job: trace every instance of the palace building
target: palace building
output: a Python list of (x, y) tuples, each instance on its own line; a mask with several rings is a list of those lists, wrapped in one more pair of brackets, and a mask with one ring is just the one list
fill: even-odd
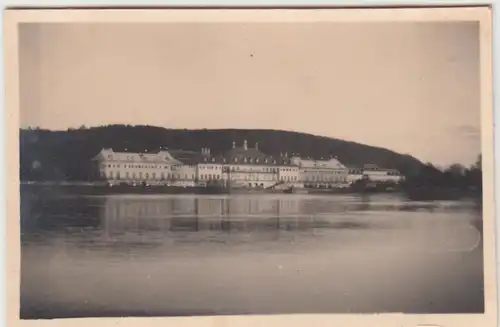
[(381, 168), (376, 165), (372, 164), (367, 164), (363, 166), (362, 172), (366, 179), (376, 182), (399, 182), (404, 180), (404, 176), (398, 171), (394, 169), (387, 169)]
[(347, 183), (349, 169), (341, 163), (335, 158), (331, 158), (327, 160), (321, 160), (303, 159), (297, 156), (293, 156), (291, 160), (293, 164), (299, 167), (299, 180), (305, 187), (312, 188), (330, 188), (345, 184)]
[(305, 159), (295, 155), (288, 158), (287, 154), (276, 157), (261, 152), (256, 143), (254, 147), (249, 147), (246, 140), (241, 146), (237, 146), (233, 141), (232, 148), (220, 155), (212, 155), (210, 148), (203, 148), (200, 152), (180, 150), (163, 150), (153, 153), (146, 152), (142, 153), (116, 152), (111, 149), (102, 149), (99, 154), (92, 159), (94, 179), (107, 181), (110, 185), (127, 184), (169, 185), (185, 187), (208, 186), (228, 186), (240, 188), (286, 188), (291, 186), (299, 188), (329, 188), (342, 186), (361, 179), (368, 179), (374, 181), (400, 181), (403, 177), (395, 170), (382, 169), (372, 165), (367, 165), (363, 168), (349, 168), (344, 165), (336, 158), (323, 159), (319, 160)]
[(232, 149), (221, 155), (211, 155), (209, 148), (203, 148), (200, 152), (176, 150), (163, 150), (156, 153), (137, 153), (115, 152), (111, 149), (104, 149), (93, 159), (94, 167), (94, 176), (99, 179), (107, 181), (111, 184), (140, 184), (138, 183), (173, 185), (186, 187), (216, 185), (225, 186), (260, 188), (279, 187), (283, 185), (294, 185), (299, 184), (299, 170), (297, 166), (293, 165), (289, 158), (283, 157), (278, 158), (265, 154), (258, 149), (258, 144), (253, 148), (249, 148), (246, 140), (242, 147), (237, 147), (234, 141)]
[(100, 153), (92, 159), (93, 165), (93, 173), (94, 179), (106, 180), (111, 182), (118, 181), (130, 182), (130, 183), (143, 181), (154, 182), (165, 182), (171, 179), (173, 175), (172, 167), (182, 163), (173, 157), (168, 151), (160, 151), (156, 153), (146, 153), (115, 152), (111, 149), (102, 149)]

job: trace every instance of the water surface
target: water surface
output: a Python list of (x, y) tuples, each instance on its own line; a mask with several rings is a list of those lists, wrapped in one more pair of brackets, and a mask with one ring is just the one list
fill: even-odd
[(277, 195), (200, 196), (194, 195), (77, 197), (73, 196), (42, 197), (31, 194), (22, 196), (22, 217), (21, 318), (202, 315), (239, 314), (340, 313), (404, 312), (409, 313), (479, 313), (484, 311), (481, 224), (481, 212), (476, 203), (467, 201), (413, 202), (396, 195), (349, 196)]

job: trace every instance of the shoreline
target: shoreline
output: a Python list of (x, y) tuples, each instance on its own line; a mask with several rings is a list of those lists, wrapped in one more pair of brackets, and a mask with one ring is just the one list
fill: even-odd
[(198, 194), (323, 194), (327, 195), (344, 194), (383, 193), (400, 193), (400, 190), (365, 190), (357, 188), (348, 187), (340, 188), (296, 188), (278, 189), (250, 188), (238, 187), (232, 188), (216, 186), (198, 186), (190, 187), (166, 185), (135, 185), (122, 185), (110, 186), (104, 183), (80, 182), (54, 182), (49, 181), (45, 182), (20, 182), (21, 190), (25, 190), (41, 188), (46, 188), (52, 190), (61, 190), (71, 192), (108, 195), (106, 194)]
[(281, 190), (270, 189), (231, 188), (199, 186), (195, 187), (171, 186), (160, 185), (146, 186), (121, 185), (109, 187), (105, 183), (79, 182), (55, 182), (47, 181), (45, 182), (20, 182), (20, 189), (21, 193), (26, 192), (41, 193), (45, 194), (62, 193), (77, 195), (119, 195), (123, 194), (134, 195), (163, 195), (188, 194), (197, 195), (238, 194), (284, 194), (297, 195), (301, 194), (316, 195), (361, 195), (384, 194), (400, 194), (406, 196), (409, 200), (424, 201), (457, 200), (469, 198), (480, 199), (483, 195), (480, 193), (453, 189), (433, 187), (419, 188), (401, 188), (387, 189), (383, 187), (370, 189), (356, 187), (323, 189), (319, 188), (302, 188), (294, 190), (290, 189)]

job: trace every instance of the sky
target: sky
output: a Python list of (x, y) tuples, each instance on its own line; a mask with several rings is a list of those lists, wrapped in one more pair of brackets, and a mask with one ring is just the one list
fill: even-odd
[(336, 22), (279, 23), (51, 23), (21, 24), (19, 38), (21, 127), (38, 127), (52, 129), (113, 124), (145, 124), (171, 128), (249, 128), (290, 130), (337, 138), (385, 148), (412, 155), (420, 160), (444, 166), (453, 163), (472, 164), (480, 151), (480, 89), (479, 26), (476, 22), (391, 22), (383, 23)]

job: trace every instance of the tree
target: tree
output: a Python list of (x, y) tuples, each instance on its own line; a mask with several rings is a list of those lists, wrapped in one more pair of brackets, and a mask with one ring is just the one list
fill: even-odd
[(475, 169), (481, 170), (482, 172), (482, 154), (479, 154), (475, 163), (473, 167)]

